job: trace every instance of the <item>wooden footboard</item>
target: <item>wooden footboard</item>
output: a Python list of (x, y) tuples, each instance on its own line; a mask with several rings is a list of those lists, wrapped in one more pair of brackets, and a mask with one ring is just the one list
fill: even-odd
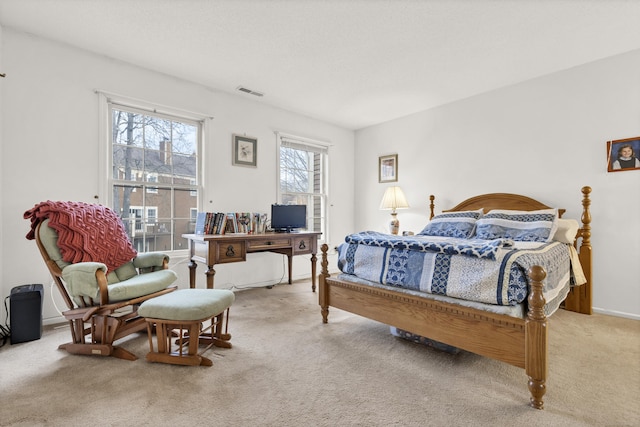
[(331, 277), (328, 271), (327, 244), (322, 246), (321, 273), (319, 279), (319, 301), (324, 324), (328, 322), (329, 306), (343, 310), (475, 353), (525, 369), (529, 379), (529, 388), (531, 392), (531, 405), (539, 409), (543, 408), (547, 367), (547, 327), (543, 307), (545, 303), (542, 293), (542, 282), (546, 274), (541, 267), (532, 269), (532, 290), (529, 300), (531, 308), (527, 320), (491, 313), (390, 290), (343, 281)]
[[(330, 276), (328, 269), (328, 247), (325, 243), (322, 247), (321, 273), (319, 277), (319, 301), (323, 322), (327, 324), (330, 306), (369, 318), (453, 346), (523, 368), (529, 378), (530, 406), (539, 409), (543, 409), (543, 397), (546, 391), (548, 327), (544, 309), (543, 282), (547, 274), (541, 266), (534, 266), (528, 272), (530, 287), (528, 299), (528, 312), (525, 319), (496, 314), (392, 290), (344, 281)], [(518, 208), (531, 210), (545, 208), (541, 203), (520, 196), (501, 193), (476, 197), (460, 204), (453, 210), (475, 209), (485, 205), (493, 208), (513, 209), (515, 199)], [(578, 236), (584, 241), (580, 248), (580, 257), (590, 287), (591, 281), (590, 215), (588, 211), (590, 187), (583, 187), (583, 225)], [(590, 288), (588, 288), (589, 300), (581, 298), (579, 312), (590, 313)]]

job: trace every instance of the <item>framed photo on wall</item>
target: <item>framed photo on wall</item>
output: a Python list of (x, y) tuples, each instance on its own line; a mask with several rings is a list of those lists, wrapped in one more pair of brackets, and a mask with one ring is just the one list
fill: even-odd
[(394, 182), (398, 181), (398, 157), (397, 153), (392, 155), (379, 156), (379, 183)]
[(640, 137), (636, 137), (609, 141), (607, 143), (607, 152), (608, 172), (614, 172), (640, 169)]
[(257, 167), (257, 139), (255, 138), (234, 134), (232, 138), (232, 164), (238, 166)]

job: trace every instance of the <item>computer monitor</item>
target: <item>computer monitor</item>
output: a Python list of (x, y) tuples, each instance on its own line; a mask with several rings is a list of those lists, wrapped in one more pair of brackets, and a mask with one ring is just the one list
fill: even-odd
[(306, 205), (285, 205), (273, 204), (271, 207), (271, 228), (277, 232), (290, 232), (293, 230), (306, 228)]

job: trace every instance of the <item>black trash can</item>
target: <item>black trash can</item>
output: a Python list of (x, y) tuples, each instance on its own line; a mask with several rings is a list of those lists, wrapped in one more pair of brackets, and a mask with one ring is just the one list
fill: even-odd
[(43, 284), (29, 284), (15, 287), (10, 291), (10, 320), (11, 344), (13, 344), (40, 339), (42, 335), (42, 317), (43, 295)]

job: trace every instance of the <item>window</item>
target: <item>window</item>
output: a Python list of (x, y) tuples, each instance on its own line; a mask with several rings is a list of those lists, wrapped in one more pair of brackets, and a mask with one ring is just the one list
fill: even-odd
[[(157, 183), (158, 181), (158, 175), (154, 173), (152, 175), (151, 173), (147, 175), (147, 182), (150, 183)], [(158, 190), (158, 188), (157, 187), (153, 187), (147, 186), (146, 189), (147, 193), (152, 193), (157, 194)]]
[(147, 110), (108, 101), (109, 121), (109, 153), (106, 190), (110, 192), (108, 204), (120, 215), (134, 247), (140, 252), (155, 251), (173, 251), (187, 248), (187, 241), (180, 235), (194, 232), (193, 211), (198, 212), (200, 188), (199, 157), (204, 122), (196, 120), (158, 113), (151, 108)]
[(326, 239), (327, 233), (327, 192), (328, 146), (324, 143), (290, 135), (277, 134), (279, 151), (278, 160), (279, 164), (278, 171), (278, 199), (280, 204), (303, 204), (307, 206), (307, 230), (323, 232), (322, 240)]

